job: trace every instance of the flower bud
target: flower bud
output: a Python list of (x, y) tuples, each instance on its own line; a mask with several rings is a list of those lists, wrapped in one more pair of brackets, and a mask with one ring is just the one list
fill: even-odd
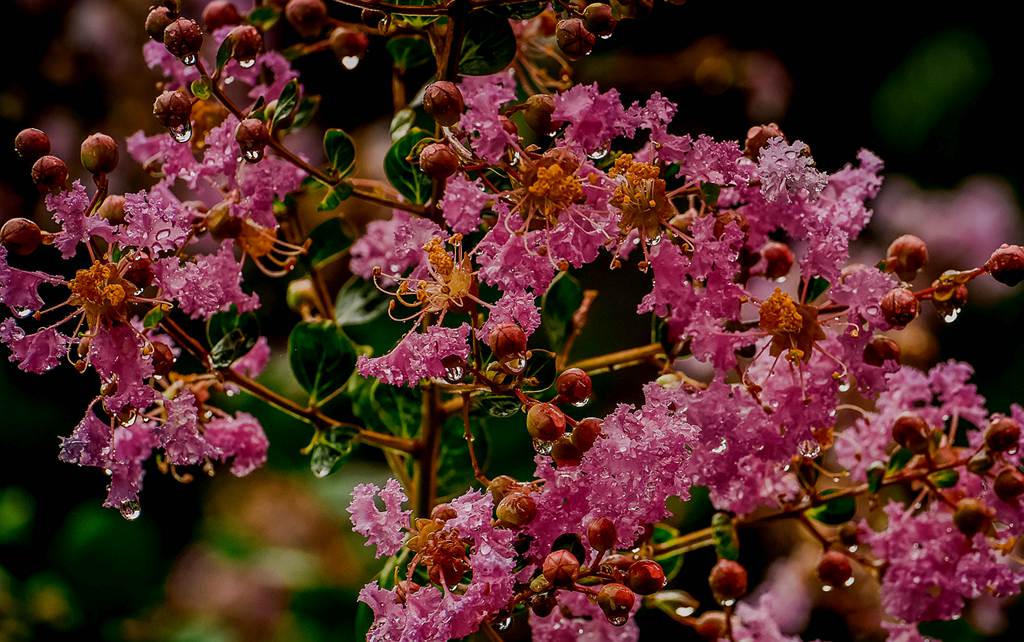
[(957, 502), (953, 517), (954, 524), (965, 536), (970, 537), (987, 529), (994, 514), (993, 510), (975, 498), (964, 498)]
[(580, 465), (584, 453), (572, 442), (571, 437), (567, 435), (562, 435), (551, 447), (550, 455), (555, 463), (558, 467), (570, 467)]
[(434, 507), (431, 512), (431, 519), (445, 521), (456, 517), (457, 513), (451, 505), (447, 503), (442, 503)]
[(293, 311), (301, 314), (304, 308), (309, 309), (315, 307), (317, 298), (316, 290), (311, 280), (307, 278), (299, 278), (289, 282), (286, 293), (286, 302), (289, 308)]
[(175, 91), (166, 91), (159, 95), (154, 102), (153, 111), (155, 117), (163, 126), (169, 129), (175, 129), (189, 124), (192, 105), (191, 100), (185, 92), (179, 89)]
[(80, 148), (81, 165), (92, 174), (108, 174), (116, 168), (119, 158), (118, 146), (114, 138), (102, 133), (94, 133), (83, 141)]
[(132, 260), (125, 270), (123, 275), (124, 279), (135, 285), (141, 289), (149, 286), (154, 282), (155, 276), (152, 267), (152, 262), (150, 258), (143, 257)]
[(165, 6), (155, 6), (148, 14), (145, 21), (145, 30), (151, 39), (158, 42), (163, 42), (165, 29), (174, 21), (173, 15), (169, 8)]
[(592, 392), (592, 383), (588, 374), (580, 368), (571, 368), (562, 372), (556, 380), (556, 388), (559, 398), (574, 405), (582, 405), (588, 401)]
[(1014, 419), (1004, 416), (999, 416), (992, 419), (985, 433), (985, 442), (987, 447), (994, 452), (1005, 452), (1017, 449), (1019, 445), (1021, 431), (1020, 426)]
[(765, 146), (771, 138), (786, 138), (777, 124), (773, 123), (768, 124), (752, 126), (748, 131), (744, 147), (744, 154), (748, 157), (756, 160), (760, 153), (760, 149)]
[(884, 294), (880, 301), (880, 307), (886, 321), (896, 327), (905, 326), (917, 317), (919, 310), (919, 304), (917, 299), (911, 291), (905, 288), (897, 287)]
[(69, 175), (67, 165), (59, 158), (52, 155), (46, 155), (39, 158), (33, 165), (31, 171), (31, 176), (33, 181), (41, 191), (58, 191), (64, 188)]
[(174, 365), (176, 358), (170, 346), (162, 341), (152, 341), (153, 352), (151, 356), (151, 361), (154, 372), (157, 376), (166, 377), (171, 371)]
[(591, 547), (596, 551), (606, 551), (613, 548), (617, 539), (617, 535), (616, 528), (613, 521), (606, 517), (600, 517), (591, 521), (587, 528), (587, 540)]
[(601, 434), (602, 423), (600, 419), (592, 418), (586, 418), (577, 423), (570, 436), (574, 444), (583, 452), (589, 451)]
[(502, 361), (522, 355), (527, 351), (527, 337), (524, 331), (517, 325), (513, 323), (507, 323), (498, 326), (490, 335), (488, 339), (489, 345), (497, 360)]
[(1012, 467), (1006, 467), (997, 474), (993, 484), (993, 489), (996, 495), (1005, 502), (1014, 502), (1024, 491), (1024, 475)]
[(506, 495), (518, 486), (518, 482), (513, 478), (507, 475), (501, 475), (492, 479), (488, 485), (487, 491), (490, 492), (495, 503), (499, 503)]
[(698, 617), (694, 627), (696, 633), (702, 638), (710, 642), (714, 642), (725, 637), (727, 633), (727, 625), (725, 612), (720, 611), (710, 611), (704, 613)]
[(529, 584), (529, 590), (535, 593), (543, 593), (548, 591), (552, 588), (552, 584), (542, 573), (532, 578)]
[(543, 563), (542, 568), (543, 575), (553, 586), (564, 586), (572, 584), (576, 574), (579, 569), (579, 562), (575, 556), (567, 550), (557, 550), (548, 554)]
[(270, 142), (270, 134), (266, 126), (260, 119), (248, 118), (241, 121), (236, 128), (235, 138), (242, 152), (243, 158), (249, 162), (257, 162), (262, 159), (266, 145)]
[(899, 445), (917, 454), (923, 453), (928, 449), (929, 424), (919, 415), (911, 413), (904, 413), (895, 420), (892, 427), (892, 438)]
[(124, 208), (125, 200), (122, 195), (111, 194), (106, 197), (98, 209), (97, 214), (109, 223), (115, 225), (123, 224), (125, 220), (125, 212)]
[(169, 52), (187, 64), (193, 64), (203, 42), (203, 32), (198, 23), (188, 18), (178, 18), (170, 23), (164, 30), (163, 42)]
[(558, 47), (570, 60), (577, 60), (589, 54), (596, 41), (596, 37), (585, 26), (583, 20), (575, 17), (558, 21), (555, 34)]
[(360, 16), (360, 22), (366, 26), (379, 29), (382, 27), (382, 23), (388, 15), (380, 10), (366, 8), (361, 11)]
[(6, 221), (0, 229), (0, 244), (17, 255), (29, 255), (37, 249), (42, 241), (42, 234), (37, 224), (30, 220), (18, 217)]
[(625, 585), (617, 583), (610, 583), (602, 586), (598, 594), (597, 602), (607, 618), (614, 625), (620, 626), (625, 624), (635, 602), (635, 594)]
[(625, 572), (629, 569), (636, 560), (634, 555), (631, 552), (629, 555), (619, 554), (610, 554), (605, 557), (602, 563), (602, 567), (607, 567), (618, 571)]
[(530, 600), (530, 607), (533, 613), (539, 617), (545, 617), (551, 614), (557, 605), (557, 600), (555, 596), (550, 594), (533, 595)]
[(457, 85), (448, 81), (437, 81), (427, 86), (423, 95), (423, 106), (425, 111), (438, 123), (443, 126), (452, 126), (458, 122), (465, 108), (463, 96)]
[(552, 115), (555, 108), (554, 97), (549, 94), (536, 94), (528, 98), (522, 111), (524, 119), (529, 127), (535, 131), (538, 135), (550, 135), (557, 129), (557, 125), (552, 122)]
[(904, 280), (912, 280), (920, 269), (928, 262), (928, 251), (925, 242), (917, 236), (908, 234), (899, 237), (892, 242), (887, 250), (886, 268), (900, 276)]
[(526, 423), (527, 429), (532, 438), (545, 442), (554, 442), (564, 434), (566, 421), (563, 413), (556, 407), (549, 403), (536, 403), (527, 411)]
[(859, 546), (859, 530), (856, 524), (852, 522), (844, 522), (839, 528), (837, 533), (840, 543), (850, 549), (853, 549)]
[(1010, 245), (1002, 244), (990, 257), (984, 266), (996, 281), (1012, 287), (1024, 280), (1024, 248), (1018, 245)]
[(232, 30), (227, 37), (230, 40), (232, 48), (231, 57), (237, 61), (243, 66), (251, 66), (255, 59), (259, 54), (263, 48), (263, 38), (258, 29), (251, 25), (240, 25)]
[(666, 577), (663, 568), (654, 560), (640, 560), (631, 566), (627, 574), (627, 583), (630, 589), (640, 595), (649, 595), (661, 590), (666, 585)]
[(444, 179), (455, 173), (459, 167), (459, 158), (446, 143), (432, 143), (425, 146), (421, 151), (419, 157), (419, 165), (421, 170), (433, 179)]
[(213, 0), (202, 10), (202, 20), (208, 32), (212, 33), (215, 30), (221, 27), (239, 24), (242, 22), (242, 18), (238, 10), (233, 3), (225, 0)]
[(872, 338), (865, 347), (863, 353), (863, 359), (866, 364), (877, 367), (881, 367), (886, 361), (892, 361), (899, 363), (901, 352), (899, 345), (893, 339), (879, 335)]
[(366, 34), (343, 27), (337, 27), (331, 33), (329, 40), (329, 45), (332, 50), (339, 59), (344, 59), (350, 57), (360, 58), (365, 54), (369, 44), (369, 40)]
[(610, 5), (596, 2), (586, 6), (583, 12), (583, 19), (586, 29), (595, 35), (607, 37), (613, 33), (617, 22), (613, 15), (612, 9)]
[(824, 553), (819, 562), (817, 568), (818, 577), (825, 586), (834, 587), (846, 586), (852, 577), (853, 573), (853, 569), (849, 557), (842, 553), (837, 551), (829, 551)]
[(285, 8), (285, 17), (300, 36), (304, 38), (313, 38), (321, 33), (327, 20), (327, 8), (322, 0), (289, 0)]
[(723, 558), (718, 561), (711, 571), (709, 578), (709, 584), (716, 600), (727, 605), (733, 603), (737, 599), (745, 594), (747, 590), (747, 573), (744, 567), (737, 562)]
[(977, 475), (982, 475), (992, 469), (995, 463), (990, 451), (986, 450), (982, 450), (969, 458), (965, 466), (967, 470)]
[(48, 136), (41, 130), (34, 128), (26, 128), (17, 134), (15, 141), (15, 149), (19, 156), (29, 161), (34, 161), (50, 152), (50, 142)]
[(761, 255), (765, 263), (764, 276), (770, 279), (778, 279), (786, 276), (792, 267), (795, 260), (794, 254), (787, 244), (773, 241), (766, 244), (761, 251)]
[(536, 504), (534, 499), (528, 494), (521, 492), (512, 492), (505, 496), (498, 504), (496, 511), (497, 518), (504, 525), (517, 528), (524, 526), (533, 520), (536, 514)]

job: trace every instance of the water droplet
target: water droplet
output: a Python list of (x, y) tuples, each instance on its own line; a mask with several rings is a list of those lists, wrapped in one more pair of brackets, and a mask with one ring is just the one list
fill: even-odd
[(533, 439), (533, 446), (536, 452), (540, 454), (546, 455), (550, 453), (552, 449), (553, 442), (537, 439)]
[(514, 374), (520, 373), (525, 369), (527, 362), (525, 354), (520, 353), (512, 356), (501, 363), (505, 369)]
[(675, 609), (675, 613), (679, 616), (683, 617), (687, 617), (691, 615), (695, 612), (695, 608), (688, 606), (680, 606)]
[(621, 626), (625, 625), (628, 620), (628, 615), (615, 615), (617, 616), (610, 617), (609, 620), (610, 623), (615, 626)]
[(578, 401), (572, 402), (571, 406), (572, 405), (575, 407), (582, 407), (586, 406), (589, 402), (590, 401), (590, 397), (586, 397)]
[(310, 469), (314, 476), (318, 478), (325, 478), (331, 473), (334, 466), (341, 458), (340, 454), (334, 449), (321, 444), (316, 446), (311, 453), (310, 464)]
[(727, 450), (728, 446), (726, 439), (722, 437), (718, 446), (712, 449), (712, 452), (716, 454), (722, 454)]
[(197, 58), (195, 54), (188, 54), (181, 58), (183, 64), (190, 66), (195, 65), (197, 61)]
[(650, 239), (650, 246), (652, 247), (656, 246), (662, 242), (663, 236), (662, 234), (659, 234)]
[(499, 630), (506, 630), (511, 624), (512, 620), (511, 616), (508, 616), (498, 621), (496, 625)]
[(238, 60), (238, 64), (241, 68), (246, 69), (252, 68), (255, 65), (256, 61), (254, 58), (250, 59)]
[(943, 321), (947, 323), (952, 323), (957, 319), (960, 312), (960, 308), (955, 308), (947, 314), (943, 316)]
[(854, 544), (847, 547), (849, 552), (851, 553), (855, 553), (859, 550), (859, 545), (855, 544)]
[(603, 34), (599, 36), (602, 39), (606, 40), (610, 38), (611, 38), (612, 34), (610, 33), (606, 33), (608, 34)]
[[(28, 308), (20, 307), (14, 307), (13, 311), (16, 317), (21, 318), (27, 318), (33, 314), (33, 310)], [(22, 337), (17, 337), (22, 339), (24, 335), (22, 332)]]
[(224, 85), (228, 85), (232, 84), (235, 80), (236, 79), (232, 76), (228, 76), (224, 78)]
[(182, 124), (182, 125), (170, 128), (170, 132), (175, 141), (182, 143), (188, 142), (192, 136), (192, 129), (190, 121)]
[(461, 381), (465, 374), (465, 368), (461, 365), (454, 365), (445, 368), (444, 375), (444, 379), (449, 383), (455, 384)]
[(849, 381), (844, 379), (840, 383), (838, 387), (839, 392), (847, 392), (851, 389), (851, 385)]
[(234, 397), (238, 394), (238, 390), (236, 388), (232, 387), (227, 387), (226, 386), (225, 391), (226, 396), (230, 397)]
[(822, 588), (822, 591), (827, 593), (832, 591), (834, 587), (832, 585), (828, 584), (823, 584), (821, 588)]
[(345, 69), (349, 70), (353, 70), (358, 66), (360, 62), (360, 58), (357, 56), (346, 56), (341, 59), (341, 63)]
[(844, 583), (844, 587), (848, 587), (852, 586), (855, 582), (855, 577), (851, 576), (851, 577), (847, 579)]
[(130, 521), (136, 520), (141, 515), (141, 509), (139, 504), (136, 500), (131, 500), (120, 505), (119, 510), (123, 518)]
[(816, 440), (808, 439), (799, 443), (797, 448), (800, 455), (805, 458), (810, 459), (817, 458), (821, 452), (821, 446)]
[(600, 160), (606, 157), (609, 152), (609, 147), (602, 147), (588, 154), (588, 158), (592, 160)]
[(245, 161), (252, 163), (256, 163), (260, 161), (263, 157), (263, 150), (259, 148), (253, 149), (247, 149), (243, 151), (243, 157)]
[(736, 601), (735, 599), (725, 599), (720, 602), (720, 604), (724, 607), (729, 607), (734, 605)]

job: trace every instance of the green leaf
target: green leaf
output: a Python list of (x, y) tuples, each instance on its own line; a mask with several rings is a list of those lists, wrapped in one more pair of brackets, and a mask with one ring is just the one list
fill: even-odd
[(929, 475), (929, 479), (939, 488), (950, 488), (956, 485), (960, 477), (959, 472), (955, 469), (947, 469), (935, 472)]
[(869, 492), (876, 493), (881, 488), (881, 484), (884, 479), (886, 472), (886, 466), (881, 462), (873, 462), (868, 468), (866, 474)]
[(389, 299), (381, 294), (372, 281), (368, 281), (357, 277), (352, 277), (341, 289), (336, 299), (335, 312), (335, 321), (342, 326), (359, 325), (376, 320), (386, 312), (389, 304)]
[(292, 79), (282, 90), (281, 94), (277, 100), (277, 104), (274, 112), (271, 129), (278, 129), (279, 125), (285, 123), (293, 114), (298, 104), (299, 96), (299, 88), (297, 79)]
[(347, 176), (354, 168), (356, 157), (356, 148), (353, 140), (345, 131), (332, 127), (325, 132), (323, 143), (326, 159), (335, 170), (340, 177)]
[(493, 74), (506, 68), (514, 59), (517, 48), (516, 36), (508, 19), (489, 11), (477, 11), (468, 16), (459, 65), (459, 73), (466, 75), (476, 76)]
[(192, 94), (199, 98), (205, 100), (209, 99), (212, 94), (211, 89), (210, 80), (207, 76), (203, 76), (192, 81), (190, 86)]
[(806, 289), (806, 302), (808, 303), (812, 302), (829, 288), (830, 284), (827, 280), (817, 276), (815, 276), (810, 279)]
[(542, 321), (552, 348), (556, 351), (560, 349), (572, 329), (572, 317), (579, 308), (583, 301), (583, 290), (578, 280), (567, 272), (561, 272), (555, 278), (541, 299), (542, 313)]
[(290, 126), (290, 130), (298, 130), (309, 124), (318, 110), (320, 105), (321, 100), (320, 96), (304, 96), (300, 102)]
[(209, 353), (211, 364), (217, 368), (227, 368), (235, 361), (250, 351), (260, 336), (260, 328), (258, 319), (255, 314), (248, 312), (238, 315), (236, 306), (232, 306), (231, 311), (217, 313), (211, 317), (207, 324), (207, 338), (211, 348)]
[(516, 397), (508, 395), (486, 394), (480, 397), (479, 403), (480, 408), (487, 412), (490, 416), (498, 418), (509, 417), (519, 412), (522, 408), (522, 404)]
[(345, 231), (342, 220), (338, 218), (330, 218), (319, 225), (310, 232), (309, 237), (312, 241), (308, 251), (308, 257), (313, 265), (317, 266), (328, 261), (344, 251), (352, 244), (352, 240)]
[(144, 328), (149, 329), (157, 327), (164, 316), (165, 312), (162, 305), (156, 305), (144, 316), (143, 323)]
[[(805, 514), (815, 520), (828, 525), (840, 525), (852, 519), (856, 511), (856, 499), (851, 496), (842, 496), (828, 501), (821, 505), (807, 510)], [(834, 488), (822, 491), (822, 496), (826, 497), (837, 492)]]
[(573, 554), (581, 563), (586, 560), (586, 549), (583, 545), (580, 536), (574, 533), (566, 533), (557, 537), (552, 544), (551, 551), (566, 550)]
[(414, 128), (392, 145), (385, 157), (384, 162), (385, 174), (393, 186), (405, 197), (414, 203), (423, 204), (429, 199), (432, 189), (432, 183), (430, 178), (411, 162), (410, 157), (414, 149), (419, 142), (431, 136), (425, 131)]
[(404, 108), (395, 113), (390, 124), (389, 129), (392, 142), (395, 142), (410, 132), (415, 125), (417, 117), (415, 110), (408, 108)]
[[(665, 573), (667, 582), (671, 582), (681, 571), (683, 564), (683, 554), (679, 553), (663, 559), (658, 560), (662, 567)], [(653, 528), (652, 538), (652, 542), (656, 544), (660, 544), (679, 536), (679, 530), (667, 524), (655, 524)]]
[(351, 342), (338, 325), (330, 321), (303, 321), (296, 325), (288, 339), (289, 359), (293, 373), (299, 383), (310, 395), (310, 404), (329, 395), (345, 384), (355, 370), (356, 352)]
[(351, 184), (343, 181), (334, 186), (329, 187), (319, 204), (317, 210), (323, 212), (332, 211), (339, 207), (341, 203), (349, 198), (352, 194), (354, 190)]
[[(416, 15), (396, 14), (396, 18), (399, 18), (413, 28), (420, 29), (439, 20), (439, 16), (421, 15)], [(402, 4), (409, 6), (433, 6), (440, 3), (436, 0), (403, 0)]]
[(400, 388), (383, 384), (378, 379), (368, 379), (356, 374), (350, 381), (347, 394), (352, 401), (352, 411), (368, 428), (403, 436), (413, 436), (419, 428), (421, 416), (421, 401), (417, 393), (404, 387)]
[(248, 15), (247, 19), (249, 23), (257, 27), (264, 32), (274, 26), (280, 17), (280, 10), (273, 6), (268, 4), (253, 9)]
[(739, 541), (732, 518), (725, 513), (719, 512), (712, 517), (712, 536), (717, 556), (724, 559), (738, 560), (739, 556)]
[(717, 202), (721, 191), (721, 186), (711, 183), (701, 183), (701, 189), (702, 197), (704, 201), (709, 207), (713, 207), (717, 206)]
[(891, 456), (888, 464), (886, 468), (886, 474), (889, 475), (902, 470), (913, 457), (913, 452), (905, 448), (898, 448)]
[(526, 20), (535, 17), (544, 11), (548, 4), (546, 0), (535, 2), (521, 2), (505, 5), (497, 5), (492, 8), (492, 12), (512, 20)]
[(431, 63), (435, 60), (429, 43), (425, 39), (411, 36), (401, 36), (388, 40), (386, 47), (394, 62), (394, 66), (403, 71)]
[[(469, 447), (465, 439), (463, 421), (459, 415), (446, 421), (442, 429), (437, 478), (438, 482), (438, 496), (445, 497), (461, 494), (474, 483), (475, 478), (469, 453)], [(471, 422), (474, 438), (474, 448), (481, 465), (486, 459), (488, 444), (482, 418), (472, 417)]]
[(230, 60), (234, 49), (234, 44), (231, 38), (226, 38), (221, 42), (216, 55), (216, 68), (219, 70), (223, 68)]

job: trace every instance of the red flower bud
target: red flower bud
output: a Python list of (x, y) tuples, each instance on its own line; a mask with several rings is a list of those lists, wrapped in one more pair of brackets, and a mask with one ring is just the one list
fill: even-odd
[(116, 141), (111, 137), (102, 133), (93, 133), (82, 142), (80, 149), (81, 162), (83, 167), (92, 174), (108, 174), (116, 168), (119, 158), (119, 153)]
[(526, 422), (527, 429), (532, 438), (544, 442), (553, 442), (564, 434), (566, 425), (565, 416), (557, 407), (548, 403), (537, 403), (530, 407), (527, 413)]
[(37, 224), (30, 220), (18, 217), (6, 221), (0, 229), (0, 243), (10, 251), (19, 255), (29, 255), (37, 249), (42, 241), (42, 234)]
[(227, 38), (231, 43), (231, 56), (244, 67), (251, 66), (263, 48), (263, 37), (257, 28), (251, 25), (239, 25), (230, 31)]
[(554, 97), (549, 94), (536, 94), (527, 99), (525, 106), (522, 112), (527, 125), (539, 135), (550, 135), (557, 129), (557, 125), (552, 122), (552, 115), (555, 108)]
[(602, 586), (598, 594), (597, 602), (607, 618), (612, 625), (623, 626), (627, 621), (635, 602), (635, 594), (625, 585), (617, 583), (610, 583)]
[(448, 81), (439, 81), (429, 84), (424, 91), (423, 100), (423, 108), (435, 121), (443, 126), (452, 126), (458, 122), (465, 108), (463, 96), (457, 85)]
[(892, 361), (899, 362), (901, 354), (901, 350), (898, 344), (891, 338), (879, 335), (872, 338), (870, 342), (865, 346), (863, 353), (863, 358), (864, 362), (871, 366), (880, 367), (887, 361)]
[(697, 634), (702, 638), (710, 642), (714, 642), (725, 637), (727, 632), (727, 624), (725, 612), (720, 611), (710, 611), (702, 614), (697, 620), (694, 627)]
[(343, 59), (352, 57), (360, 58), (365, 54), (369, 44), (369, 40), (366, 34), (343, 27), (337, 27), (331, 33), (329, 40), (329, 45), (332, 50), (339, 59)]
[(661, 590), (666, 585), (666, 577), (663, 568), (654, 560), (640, 560), (631, 566), (627, 574), (627, 583), (631, 590), (640, 595), (649, 595)]
[(770, 279), (776, 279), (781, 278), (787, 275), (794, 264), (795, 258), (794, 254), (787, 244), (772, 241), (766, 244), (761, 251), (761, 255), (765, 263), (764, 276)]
[(904, 413), (895, 420), (892, 427), (892, 438), (899, 445), (917, 454), (925, 452), (928, 447), (928, 437), (930, 430), (927, 422), (917, 414), (909, 413)]
[(593, 3), (586, 6), (583, 12), (583, 19), (586, 29), (596, 35), (606, 37), (612, 34), (617, 24), (617, 20), (614, 18), (611, 6), (607, 4), (599, 3)]
[(289, 0), (285, 10), (285, 15), (288, 21), (300, 36), (304, 38), (313, 38), (321, 33), (327, 20), (327, 8), (322, 0)]
[(1021, 430), (1020, 426), (1014, 419), (1004, 416), (999, 416), (992, 419), (985, 433), (985, 442), (987, 447), (994, 452), (1002, 452), (1011, 451), (1017, 449), (1019, 445)]
[(248, 118), (241, 121), (236, 129), (235, 138), (242, 152), (243, 158), (249, 162), (257, 162), (262, 159), (266, 145), (270, 142), (270, 133), (266, 126), (260, 119)]
[(451, 505), (447, 503), (437, 504), (432, 510), (430, 517), (435, 520), (445, 521), (456, 517), (457, 513)]
[(433, 179), (444, 179), (454, 174), (459, 168), (460, 163), (458, 157), (446, 143), (431, 143), (422, 148), (419, 157), (419, 165), (421, 170)]
[(919, 310), (918, 300), (910, 290), (903, 288), (897, 287), (884, 294), (879, 303), (885, 320), (893, 326), (900, 327), (907, 325), (917, 317)]
[(548, 554), (543, 563), (542, 568), (543, 575), (552, 585), (559, 586), (571, 585), (579, 568), (579, 562), (575, 556), (567, 550), (557, 550)]
[(190, 118), (192, 105), (191, 100), (185, 92), (179, 89), (175, 91), (166, 91), (159, 95), (154, 102), (153, 111), (155, 117), (163, 126), (169, 129), (179, 128), (190, 123)]
[(139, 288), (145, 288), (153, 283), (155, 276), (152, 267), (152, 261), (148, 258), (142, 257), (134, 260), (129, 264), (123, 275), (124, 279), (134, 284)]
[(1005, 502), (1014, 502), (1024, 491), (1024, 475), (1012, 467), (1006, 467), (998, 473), (994, 481), (993, 488), (996, 495)]
[(583, 452), (587, 452), (601, 435), (602, 421), (596, 418), (586, 418), (577, 423), (571, 434), (571, 438), (574, 444)]
[(498, 504), (496, 511), (497, 518), (503, 525), (516, 528), (524, 526), (533, 520), (536, 514), (536, 502), (530, 495), (520, 492), (512, 492), (504, 497)]
[(748, 157), (755, 160), (758, 158), (761, 148), (765, 146), (770, 139), (778, 137), (785, 138), (784, 134), (777, 124), (773, 123), (768, 124), (753, 126), (748, 131), (744, 147), (744, 154)]
[(895, 239), (890, 245), (887, 252), (886, 265), (887, 269), (897, 274), (904, 280), (912, 280), (919, 270), (928, 262), (928, 251), (925, 242), (917, 236), (907, 234)]
[(487, 489), (491, 494), (495, 503), (499, 503), (509, 492), (518, 487), (518, 482), (513, 478), (507, 475), (501, 475), (492, 479), (488, 485)]
[(983, 267), (999, 282), (1012, 287), (1024, 280), (1024, 248), (1018, 245), (1009, 245), (1003, 244), (993, 253)]
[(853, 573), (853, 569), (849, 557), (842, 553), (837, 551), (829, 551), (824, 553), (819, 562), (817, 568), (818, 577), (825, 586), (834, 587), (846, 586), (852, 577)]
[(176, 358), (172, 350), (168, 344), (160, 341), (153, 341), (151, 344), (153, 348), (153, 352), (151, 356), (151, 361), (154, 371), (157, 376), (166, 377), (171, 371), (174, 365)]
[(43, 131), (33, 128), (27, 128), (18, 133), (15, 139), (15, 149), (19, 156), (29, 161), (34, 161), (50, 152), (50, 142), (48, 137)]
[(557, 605), (557, 600), (554, 595), (548, 593), (532, 596), (530, 600), (530, 608), (534, 614), (540, 617), (545, 617), (551, 614)]
[(720, 559), (713, 568), (709, 577), (709, 584), (716, 600), (727, 605), (732, 603), (737, 599), (745, 594), (747, 590), (747, 573), (744, 567), (737, 562), (726, 559)]
[(583, 20), (575, 17), (558, 21), (555, 33), (558, 48), (572, 61), (583, 57), (590, 53), (596, 41), (594, 34), (587, 30)]
[(992, 509), (975, 498), (964, 498), (957, 502), (953, 517), (954, 525), (965, 535), (970, 537), (987, 529), (995, 512)]
[(193, 64), (203, 42), (203, 32), (198, 23), (193, 20), (185, 18), (178, 18), (170, 23), (164, 30), (163, 42), (169, 52), (187, 64)]
[(550, 452), (550, 456), (558, 467), (570, 467), (579, 465), (582, 459), (583, 455), (582, 451), (574, 444), (568, 435), (562, 435), (553, 445)]
[(507, 323), (499, 326), (492, 331), (488, 339), (490, 347), (496, 359), (502, 361), (512, 358), (517, 358), (525, 353), (527, 349), (527, 337), (525, 333), (517, 324)]
[(148, 14), (145, 21), (145, 30), (151, 39), (158, 42), (163, 42), (165, 29), (173, 22), (174, 18), (172, 13), (168, 7), (162, 6), (156, 6)]
[(47, 155), (39, 158), (33, 165), (31, 171), (31, 176), (33, 181), (41, 191), (58, 191), (64, 188), (69, 175), (67, 165), (59, 158), (52, 155)]
[(580, 368), (571, 368), (562, 372), (556, 380), (556, 388), (559, 398), (574, 405), (584, 405), (589, 399), (592, 392), (592, 383), (588, 374)]
[(125, 222), (125, 213), (124, 206), (125, 200), (122, 195), (111, 194), (106, 197), (98, 209), (97, 214), (106, 221), (114, 225), (119, 225)]
[(212, 32), (221, 27), (239, 24), (242, 22), (242, 18), (238, 10), (233, 3), (223, 0), (213, 0), (202, 10), (202, 20), (208, 32)]
[(606, 551), (613, 548), (617, 539), (617, 534), (615, 524), (608, 518), (602, 516), (591, 521), (587, 528), (587, 538), (588, 542), (593, 549), (597, 551)]

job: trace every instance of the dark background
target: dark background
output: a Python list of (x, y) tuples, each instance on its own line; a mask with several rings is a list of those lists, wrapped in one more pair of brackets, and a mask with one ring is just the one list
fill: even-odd
[[(151, 469), (142, 495), (143, 517), (131, 523), (101, 506), (105, 483), (102, 474), (57, 463), (58, 436), (69, 434), (95, 390), (95, 378), (63, 367), (43, 376), (24, 375), (3, 358), (0, 367), (0, 640), (87, 640), (150, 639), (190, 641), (354, 639), (356, 632), (355, 592), (379, 568), (350, 531), (344, 509), (353, 483), (384, 478), (386, 470), (373, 452), (361, 453), (327, 480), (313, 480), (299, 451), (309, 438), (309, 430), (275, 411), (241, 398), (227, 402), (258, 414), (273, 443), (268, 468), (241, 482), (224, 474), (183, 485)], [(886, 160), (887, 173), (904, 175), (925, 188), (951, 190), (970, 175), (992, 175), (1009, 186), (1011, 219), (1021, 187), (1019, 25), (1002, 4), (977, 2), (948, 9), (936, 3), (843, 3), (731, 3), (696, 0), (682, 6), (658, 5), (651, 19), (626, 22), (579, 65), (577, 79), (618, 87), (632, 100), (658, 89), (680, 104), (675, 129), (741, 139), (751, 124), (776, 119), (789, 137), (809, 142), (821, 169), (835, 170), (866, 146)], [(79, 140), (96, 129), (119, 137), (158, 129), (149, 112), (158, 78), (144, 67), (141, 51), (146, 2), (15, 0), (4, 5), (6, 35), (0, 39), (0, 140), (10, 141), (23, 126), (38, 126), (50, 132), (56, 153), (75, 162)], [(1020, 394), (1024, 300), (1018, 292), (990, 290), (949, 326), (936, 321), (931, 311), (908, 338), (918, 363), (958, 357), (976, 364), (978, 384), (995, 409), (1006, 409)], [(345, 73), (326, 53), (299, 61), (309, 93), (324, 94), (319, 126), (341, 126), (361, 137), (378, 135), (391, 110), (389, 60), (378, 39), (358, 69)], [(582, 275), (587, 286), (603, 289), (591, 324), (574, 353), (580, 357), (645, 341), (648, 321), (634, 316), (636, 276), (589, 270)], [(877, 639), (869, 590), (862, 586), (845, 598), (832, 596), (813, 611), (805, 639)], [(25, 166), (7, 143), (0, 155), (0, 217), (45, 216)], [(760, 580), (772, 557), (794, 551), (791, 573), (816, 596), (797, 543), (784, 530), (744, 534), (744, 560)], [(1003, 623), (984, 605), (969, 612), (966, 621), (925, 627), (943, 640), (1019, 639), (1019, 614)], [(263, 283), (263, 326), (279, 357), (293, 317), (280, 302), (285, 282)], [(489, 463), (489, 471), (529, 474), (531, 453), (523, 431), (490, 436), (505, 447)], [(639, 385), (652, 374), (635, 369), (598, 382), (594, 411), (637, 398)], [(967, 206), (962, 213), (911, 230), (928, 240), (929, 225), (953, 226), (965, 239), (992, 236), (990, 220)], [(701, 598), (710, 557), (690, 555), (677, 584)], [(112, 189), (131, 192), (149, 183), (124, 152)], [(640, 619), (647, 640), (681, 633), (661, 613), (643, 613)], [(277, 358), (263, 378), (269, 385), (294, 390), (286, 365)], [(861, 252), (878, 259), (892, 235), (871, 228)], [(698, 501), (681, 518), (701, 526), (707, 507)], [(930, 276), (958, 263), (930, 265)], [(353, 15), (334, 4), (336, 17)], [(292, 39), (285, 26), (274, 37)]]

